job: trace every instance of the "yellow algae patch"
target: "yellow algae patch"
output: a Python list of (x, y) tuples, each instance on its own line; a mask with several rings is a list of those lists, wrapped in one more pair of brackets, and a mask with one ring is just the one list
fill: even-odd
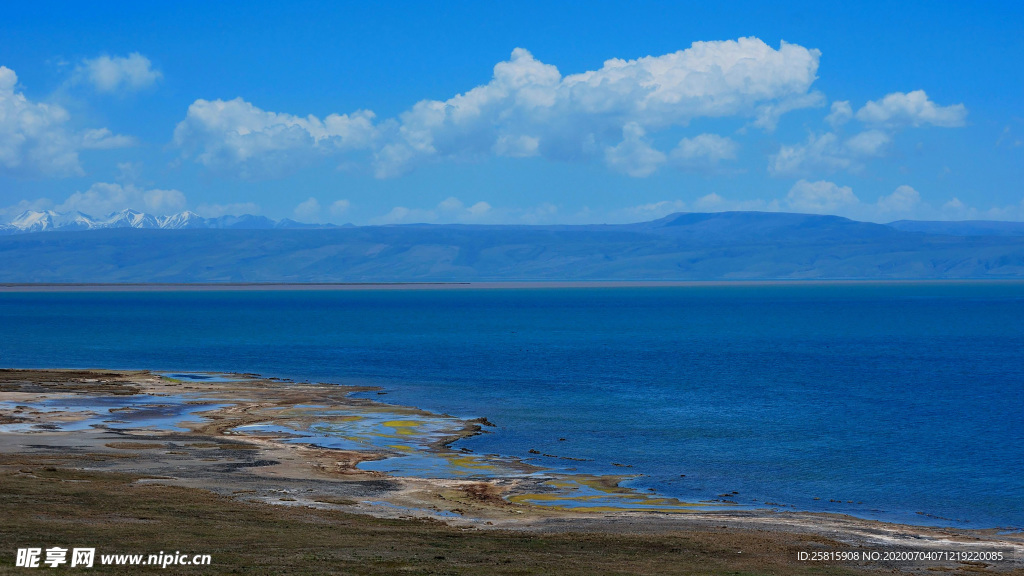
[(634, 477), (630, 476), (599, 476), (585, 475), (581, 475), (558, 479), (558, 478), (547, 481), (543, 484), (562, 489), (573, 490), (588, 489), (605, 494), (642, 495), (629, 488), (623, 487), (619, 485), (621, 482)]
[(512, 503), (522, 505), (530, 505), (565, 511), (604, 513), (609, 512), (633, 512), (650, 511), (674, 513), (695, 512), (708, 506), (700, 503), (685, 503), (673, 499), (661, 498), (634, 498), (612, 499), (600, 496), (575, 496), (560, 494), (525, 494), (512, 496), (507, 499)]
[(314, 417), (323, 420), (323, 422), (317, 424), (330, 426), (339, 423), (353, 422), (365, 420), (366, 416), (348, 414), (342, 415), (332, 414), (328, 412), (318, 412), (310, 411)]
[(484, 462), (476, 458), (469, 456), (446, 455), (442, 455), (448, 462), (449, 466), (456, 469), (460, 469), (480, 471), (488, 471), (495, 472), (502, 469), (498, 466)]
[(623, 494), (638, 494), (633, 490), (619, 485), (623, 481), (633, 477), (627, 476), (596, 476), (582, 475), (573, 479), (575, 483), (591, 489), (606, 493)]
[(333, 422), (351, 422), (363, 420), (366, 418), (364, 416), (356, 415), (348, 415), (344, 416), (331, 416), (330, 419)]
[(404, 452), (413, 452), (417, 450), (411, 446), (403, 445), (399, 445), (389, 445), (386, 447), (396, 450)]
[(417, 434), (416, 428), (420, 427), (423, 423), (418, 421), (408, 420), (391, 420), (382, 423), (382, 426), (388, 427), (394, 429), (395, 433), (401, 435), (413, 435)]
[[(676, 499), (643, 494), (617, 484), (624, 479), (620, 477), (582, 476), (576, 477), (565, 477), (553, 479), (542, 483), (556, 489), (552, 492), (519, 494), (511, 496), (507, 500), (515, 504), (539, 506), (566, 511), (602, 512), (633, 511), (685, 512), (709, 508), (710, 504), (682, 502)], [(713, 507), (722, 507), (717, 502)]]
[(382, 423), (382, 425), (394, 428), (417, 427), (423, 424), (419, 421), (409, 420), (390, 420)]

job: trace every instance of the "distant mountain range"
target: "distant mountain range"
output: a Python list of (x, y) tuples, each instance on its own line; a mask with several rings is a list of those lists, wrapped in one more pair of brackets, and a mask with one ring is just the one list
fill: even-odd
[[(185, 229), (227, 229), (250, 230), (290, 229), (325, 229), (354, 226), (350, 224), (343, 225), (303, 223), (289, 219), (274, 220), (266, 217), (247, 214), (238, 216), (228, 215), (212, 218), (205, 218), (191, 211), (187, 211), (167, 216), (156, 216), (129, 209), (99, 218), (75, 211), (59, 213), (51, 210), (43, 211), (25, 211), (6, 224), (0, 224), (0, 234), (30, 233), (48, 231), (77, 231), (119, 228), (178, 230)], [(996, 221), (923, 221), (901, 220), (884, 225), (902, 231), (955, 236), (1024, 236), (1024, 222)], [(708, 218), (707, 214), (675, 214), (668, 217), (678, 227), (681, 223), (695, 220), (724, 222), (721, 218)], [(645, 228), (644, 224), (622, 226), (627, 229)], [(652, 226), (657, 229), (657, 220)], [(734, 223), (734, 219), (727, 220)]]
[(254, 229), (297, 228), (315, 228), (334, 227), (334, 225), (324, 225), (304, 224), (287, 218), (277, 221), (261, 216), (248, 215), (236, 216), (223, 216), (216, 218), (205, 218), (191, 211), (187, 211), (168, 216), (155, 216), (129, 209), (99, 218), (87, 215), (80, 212), (25, 211), (6, 224), (0, 224), (0, 234), (27, 233), (49, 231), (76, 231), (118, 228), (151, 229)]
[(189, 212), (161, 219), (129, 210), (98, 221), (81, 214), (25, 213), (9, 225), (17, 231), (0, 237), (0, 283), (38, 282), (366, 282), (548, 280), (686, 280), (1024, 278), (1024, 224), (1003, 222), (895, 222), (887, 225), (861, 222), (835, 216), (761, 212), (681, 213), (650, 222), (618, 225), (479, 225), (311, 226), (250, 216), (203, 219)]

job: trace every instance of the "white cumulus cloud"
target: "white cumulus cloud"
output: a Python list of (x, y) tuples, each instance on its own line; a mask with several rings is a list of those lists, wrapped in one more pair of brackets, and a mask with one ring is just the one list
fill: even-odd
[(81, 149), (110, 149), (134, 146), (137, 142), (135, 138), (129, 136), (113, 134), (109, 129), (105, 128), (86, 130), (81, 136), (80, 145)]
[(449, 197), (438, 204), (436, 211), (441, 221), (448, 222), (470, 223), (479, 222), (488, 218), (492, 215), (492, 207), (488, 202), (480, 201), (468, 206), (456, 197)]
[(57, 105), (33, 102), (25, 97), (23, 93), (16, 92), (17, 76), (13, 70), (0, 65), (0, 174), (18, 176), (62, 177), (83, 174), (77, 153), (78, 145), (77, 138), (69, 132), (66, 125), (70, 117), (66, 110)]
[[(855, 113), (847, 100), (834, 102), (825, 120), (834, 130), (818, 135), (812, 133), (804, 143), (783, 146), (770, 158), (769, 173), (778, 176), (808, 175), (845, 170), (857, 173), (864, 168), (866, 159), (883, 156), (900, 128), (930, 125), (940, 127), (957, 127), (965, 125), (966, 109), (962, 104), (941, 107), (932, 102), (922, 90), (908, 93), (892, 93), (877, 101), (870, 101)], [(850, 137), (842, 136), (842, 128), (854, 118), (862, 123), (862, 130)]]
[(205, 203), (197, 206), (195, 211), (202, 216), (209, 218), (215, 218), (226, 215), (237, 216), (249, 214), (250, 215), (258, 215), (261, 211), (260, 205), (250, 202), (243, 202), (241, 203), (217, 204), (209, 204)]
[(785, 208), (797, 212), (806, 213), (839, 215), (859, 220), (876, 221), (889, 221), (897, 216), (901, 217), (920, 216), (930, 213), (929, 207), (923, 204), (917, 191), (912, 187), (905, 185), (899, 187), (889, 195), (883, 195), (874, 203), (862, 203), (850, 187), (823, 180), (815, 181), (799, 180), (790, 190), (784, 201)]
[(346, 213), (349, 209), (351, 204), (349, 200), (345, 199), (341, 199), (332, 203), (329, 208), (329, 211), (332, 216), (337, 217), (341, 216)]
[(437, 204), (433, 209), (420, 209), (401, 206), (395, 207), (385, 215), (370, 220), (371, 224), (385, 225), (390, 224), (428, 223), (474, 223), (491, 222), (496, 217), (508, 217), (509, 213), (497, 214), (489, 203), (480, 201), (468, 206), (456, 197), (449, 197)]
[(857, 172), (864, 168), (864, 159), (881, 156), (892, 139), (889, 134), (880, 130), (867, 130), (845, 139), (833, 131), (818, 135), (811, 134), (805, 143), (790, 145), (783, 145), (777, 153), (771, 156), (768, 170), (772, 175), (779, 176), (808, 175), (818, 173), (831, 173), (842, 170)]
[(846, 150), (850, 156), (855, 158), (875, 156), (880, 156), (887, 145), (891, 142), (892, 138), (889, 134), (880, 130), (876, 130), (872, 129), (861, 132), (847, 139), (844, 145)]
[(737, 211), (779, 211), (779, 205), (777, 200), (773, 200), (767, 201), (763, 199), (733, 200), (723, 197), (716, 193), (711, 193), (697, 199), (693, 205), (694, 210), (706, 212)]
[(834, 214), (859, 203), (851, 188), (847, 186), (841, 186), (829, 181), (820, 181), (812, 182), (805, 180), (799, 180), (790, 190), (786, 198), (786, 204), (792, 209), (798, 212), (822, 214)]
[(370, 147), (377, 133), (372, 112), (358, 111), (350, 115), (332, 114), (323, 119), (311, 115), (304, 117), (265, 111), (239, 98), (232, 100), (196, 100), (189, 108), (185, 119), (176, 126), (173, 141), (188, 155), (193, 155), (198, 162), (218, 172), (233, 173), (245, 178), (278, 177), (337, 152)]
[(830, 113), (825, 119), (833, 128), (837, 128), (849, 122), (853, 117), (853, 113), (851, 105), (849, 101), (837, 101), (832, 103)]
[(785, 114), (792, 111), (805, 108), (815, 108), (823, 106), (826, 101), (825, 95), (817, 91), (783, 98), (776, 102), (759, 106), (753, 126), (769, 131), (775, 129), (780, 118)]
[(306, 200), (298, 204), (293, 211), (294, 215), (298, 221), (311, 223), (319, 221), (321, 210), (321, 205), (315, 197), (311, 197)]
[(923, 89), (906, 93), (895, 92), (887, 95), (880, 100), (867, 102), (856, 114), (857, 119), (866, 123), (893, 126), (917, 126), (930, 125), (942, 127), (959, 127), (965, 125), (967, 110), (963, 104), (939, 106), (929, 99)]
[(906, 185), (901, 185), (889, 195), (880, 197), (877, 203), (877, 207), (881, 213), (909, 213), (916, 209), (921, 203), (920, 195), (913, 187)]
[(658, 151), (635, 135), (680, 126), (700, 117), (742, 117), (754, 119), (754, 124), (770, 129), (781, 114), (797, 108), (821, 105), (824, 97), (809, 90), (816, 77), (820, 52), (784, 42), (776, 49), (753, 37), (727, 41), (697, 42), (680, 52), (631, 60), (609, 59), (600, 69), (563, 76), (555, 66), (541, 62), (525, 49), (515, 48), (509, 60), (496, 64), (490, 81), (445, 100), (422, 100), (394, 119), (376, 123), (372, 112), (363, 111), (321, 119), (265, 111), (244, 100), (196, 100), (175, 132), (175, 143), (204, 166), (249, 177), (262, 177), (361, 149), (372, 155), (374, 173), (381, 178), (404, 174), (422, 163), (444, 159), (474, 160), (492, 155), (516, 157), (540, 156), (559, 161), (605, 159), (611, 167), (642, 178), (658, 167)]
[(71, 116), (65, 109), (59, 105), (32, 101), (16, 90), (18, 81), (16, 73), (7, 67), (0, 66), (0, 175), (10, 176), (51, 178), (84, 175), (77, 152), (84, 149), (105, 149), (129, 146), (135, 143), (134, 138), (114, 134), (107, 128), (92, 129), (79, 134), (69, 127)]
[[(556, 67), (540, 62), (529, 51), (517, 47), (510, 60), (495, 65), (492, 81), (444, 101), (423, 100), (401, 116), (397, 132), (377, 156), (379, 176), (396, 175), (410, 169), (417, 162), (433, 158), (476, 157), (488, 153), (524, 156), (537, 154), (556, 160), (585, 159), (603, 153), (608, 160), (608, 150), (631, 124), (648, 132), (685, 124), (697, 117), (745, 116), (758, 118), (761, 125), (772, 125), (781, 113), (797, 108), (818, 105), (821, 97), (807, 92), (815, 79), (820, 52), (783, 42), (777, 51), (754, 37), (731, 41), (695, 43), (688, 49), (660, 56), (648, 56), (634, 60), (610, 59), (599, 69), (563, 77)], [(645, 153), (649, 161), (624, 171), (639, 176), (648, 175), (653, 154)], [(623, 164), (609, 161), (612, 168), (621, 169)], [(618, 159), (623, 153), (612, 153)]]
[(672, 163), (678, 167), (686, 169), (710, 169), (715, 167), (723, 161), (736, 159), (739, 145), (732, 139), (718, 135), (705, 133), (691, 138), (683, 138), (671, 152)]
[(78, 211), (93, 216), (99, 217), (130, 208), (157, 215), (165, 215), (179, 212), (185, 208), (186, 202), (185, 196), (181, 191), (170, 189), (143, 189), (131, 184), (105, 183), (93, 183), (88, 190), (75, 192), (54, 209), (59, 212)]
[(136, 51), (125, 57), (104, 55), (91, 59), (85, 59), (76, 69), (72, 77), (72, 82), (87, 83), (97, 91), (107, 93), (134, 91), (142, 90), (153, 85), (163, 76), (159, 70), (154, 69), (150, 60)]
[(651, 175), (662, 164), (666, 161), (666, 155), (652, 147), (646, 138), (644, 129), (635, 123), (629, 123), (623, 129), (623, 140), (615, 146), (606, 148), (605, 155), (605, 163), (614, 170), (635, 177), (645, 177)]
[(827, 173), (849, 168), (853, 162), (837, 135), (831, 132), (819, 135), (810, 134), (806, 142), (794, 145), (783, 145), (777, 153), (770, 158), (769, 171), (772, 175), (785, 176), (809, 173), (819, 171)]

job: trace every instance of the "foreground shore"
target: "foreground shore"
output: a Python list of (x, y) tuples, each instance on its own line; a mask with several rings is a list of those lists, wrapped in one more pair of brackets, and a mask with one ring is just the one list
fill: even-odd
[[(351, 397), (359, 388), (285, 382), (248, 375), (209, 378), (138, 371), (0, 370), (0, 510), (7, 521), (0, 533), (0, 571), (13, 571), (18, 547), (95, 547), (98, 551), (145, 554), (168, 550), (212, 555), (212, 566), (176, 568), (191, 573), (243, 573), (464, 574), (676, 574), (701, 573), (800, 574), (1021, 572), (1024, 568), (1024, 535), (897, 525), (826, 514), (720, 509), (641, 494), (619, 487), (617, 477), (561, 476), (521, 463), (449, 448), (453, 441), (488, 428), (486, 419), (468, 421)], [(415, 477), (373, 471), (373, 462), (401, 454), (418, 466)], [(130, 567), (95, 567), (102, 570), (130, 572)], [(1003, 560), (989, 558), (997, 550)]]

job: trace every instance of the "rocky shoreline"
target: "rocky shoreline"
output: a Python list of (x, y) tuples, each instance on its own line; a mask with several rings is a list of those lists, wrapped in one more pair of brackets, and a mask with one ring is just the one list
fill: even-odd
[[(351, 396), (370, 388), (286, 382), (250, 374), (204, 375), (105, 370), (0, 370), (0, 484), (27, 480), (51, 470), (131, 477), (130, 486), (157, 486), (206, 491), (240, 504), (271, 505), (274, 509), (436, 523), (457, 530), (511, 531), (533, 535), (630, 534), (657, 539), (682, 532), (751, 541), (772, 540), (783, 565), (812, 569), (815, 565), (798, 560), (798, 552), (911, 550), (929, 552), (964, 551), (954, 560), (835, 562), (819, 563), (840, 569), (910, 572), (964, 569), (1005, 572), (1024, 570), (1024, 534), (898, 525), (839, 515), (742, 509), (682, 502), (619, 487), (622, 477), (600, 477), (551, 473), (527, 463), (450, 448), (453, 441), (486, 430), (487, 418), (470, 421)], [(372, 469), (376, 463), (401, 455), (417, 473), (402, 475)], [(971, 551), (1003, 550), (1005, 561), (971, 562)]]

